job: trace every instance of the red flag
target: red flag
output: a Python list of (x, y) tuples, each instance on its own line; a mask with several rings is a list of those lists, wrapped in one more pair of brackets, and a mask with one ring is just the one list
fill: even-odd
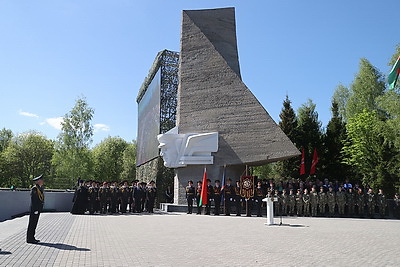
[(302, 148), (302, 155), (300, 169), (300, 175), (306, 174), (305, 173), (305, 155), (304, 148)]
[(316, 166), (318, 162), (318, 156), (316, 148), (314, 148), (314, 152), (312, 162), (310, 171), (310, 175), (315, 174), (316, 168)]
[(204, 168), (204, 173), (203, 177), (201, 193), (200, 197), (199, 206), (206, 205), (208, 202), (207, 189), (207, 179), (206, 168)]

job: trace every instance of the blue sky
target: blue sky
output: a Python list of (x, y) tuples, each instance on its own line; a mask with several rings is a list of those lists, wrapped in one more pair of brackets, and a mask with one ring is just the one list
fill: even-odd
[(391, 68), (387, 64), (398, 43), (398, 1), (392, 0), (374, 1), (365, 0), (311, 1), (286, 0), (235, 1), (205, 0), (199, 1), (177, 0), (165, 1), (91, 0), (27, 1), (1, 0), (0, 8), (0, 128), (11, 129), (15, 134), (34, 129), (53, 139), (58, 135), (60, 118), (70, 111), (78, 97), (85, 96), (90, 106), (95, 109), (93, 146), (108, 136), (119, 136), (130, 142), (137, 137), (137, 93), (157, 53), (164, 49), (179, 51), (181, 14), (184, 9), (235, 7), (239, 58), (243, 81), (278, 123), (284, 97), (288, 94), (296, 111), (310, 97), (315, 104), (324, 128), (330, 118), (331, 97), (338, 84), (349, 85), (358, 71), (359, 58), (365, 57), (384, 74), (388, 74)]

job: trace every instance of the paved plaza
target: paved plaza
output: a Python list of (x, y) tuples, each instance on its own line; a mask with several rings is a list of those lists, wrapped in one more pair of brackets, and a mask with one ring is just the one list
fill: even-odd
[[(156, 212), (155, 214), (99, 215), (72, 215), (68, 213), (43, 213), (40, 218), (36, 238), (42, 240), (38, 245), (25, 243), (28, 216), (18, 218), (0, 223), (0, 266), (267, 266), (392, 266), (400, 266), (400, 220), (333, 218), (306, 218), (284, 217), (282, 226), (265, 226), (266, 218), (225, 216), (190, 215), (179, 213), (168, 213)], [(279, 218), (275, 218), (275, 222), (279, 224)]]

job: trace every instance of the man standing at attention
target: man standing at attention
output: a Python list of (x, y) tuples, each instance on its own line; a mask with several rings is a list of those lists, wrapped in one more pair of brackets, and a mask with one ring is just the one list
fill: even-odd
[(27, 243), (35, 244), (40, 242), (39, 240), (35, 239), (35, 233), (39, 218), (40, 213), (43, 209), (44, 202), (43, 175), (41, 175), (33, 179), (33, 180), (36, 184), (32, 187), (31, 192), (31, 205), (30, 209), (29, 222), (27, 232)]

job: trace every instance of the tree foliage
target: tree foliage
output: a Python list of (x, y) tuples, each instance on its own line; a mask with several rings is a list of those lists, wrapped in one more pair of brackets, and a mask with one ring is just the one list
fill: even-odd
[(54, 146), (53, 142), (37, 132), (28, 132), (19, 135), (14, 138), (4, 152), (4, 157), (9, 169), (8, 169), (7, 173), (14, 183), (23, 187), (28, 187), (32, 178), (41, 174), (46, 174), (50, 172), (52, 158), (54, 150)]
[(108, 137), (99, 144), (93, 148), (94, 170), (94, 175), (96, 180), (103, 181), (121, 181), (121, 175), (123, 171), (124, 163), (124, 153), (129, 144), (126, 141), (119, 137)]
[(124, 150), (123, 157), (123, 170), (121, 174), (121, 179), (124, 180), (131, 180), (135, 179), (136, 175), (136, 143), (135, 139), (132, 143), (128, 143), (126, 149)]
[(358, 114), (363, 112), (364, 110), (369, 111), (378, 110), (377, 97), (383, 95), (386, 89), (386, 87), (383, 75), (366, 59), (362, 58), (360, 61), (359, 72), (356, 76), (350, 88), (350, 94), (347, 102), (346, 111), (346, 118), (349, 119)]
[(94, 111), (88, 104), (85, 98), (82, 97), (77, 99), (74, 106), (71, 111), (66, 114), (63, 119), (61, 132), (58, 137), (58, 141), (56, 147), (56, 151), (53, 158), (53, 163), (57, 177), (63, 179), (67, 179), (70, 186), (74, 184), (77, 178), (88, 179), (93, 178), (93, 160), (89, 146), (92, 141), (93, 131), (93, 127), (91, 123)]

